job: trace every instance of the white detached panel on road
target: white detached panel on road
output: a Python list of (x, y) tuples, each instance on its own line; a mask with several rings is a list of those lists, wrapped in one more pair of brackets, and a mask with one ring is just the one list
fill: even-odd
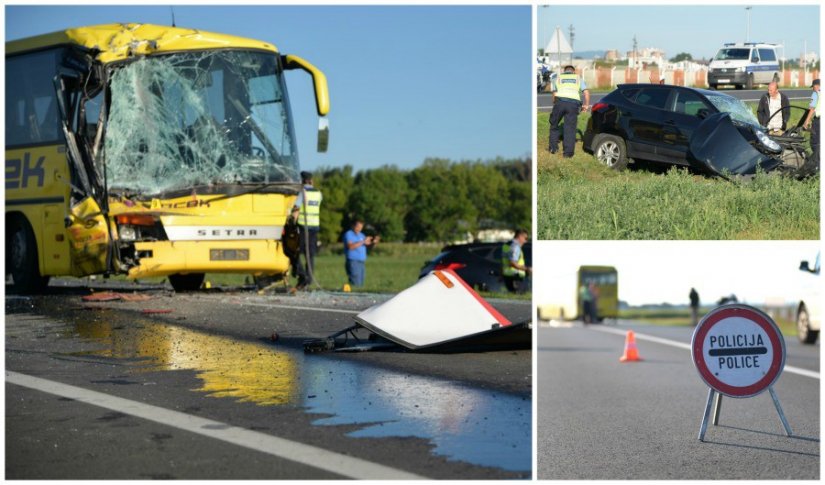
[(452, 270), (437, 270), (422, 278), (417, 283), (386, 302), (372, 307), (358, 314), (354, 319), (368, 329), (391, 340), (412, 349), (423, 348), (486, 332), (492, 329), (510, 326), (511, 322), (484, 300), (458, 276)]

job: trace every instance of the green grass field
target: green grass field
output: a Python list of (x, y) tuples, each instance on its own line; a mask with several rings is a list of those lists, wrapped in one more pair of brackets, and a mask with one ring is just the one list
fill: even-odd
[[(622, 172), (616, 172), (602, 165), (592, 156), (583, 152), (580, 140), (573, 158), (565, 159), (548, 151), (549, 119), (548, 113), (538, 113), (537, 206), (537, 232), (540, 239), (602, 240), (623, 239), (689, 240), (704, 239), (819, 239), (819, 176), (802, 181), (771, 175), (758, 174), (751, 182), (732, 182), (693, 174), (682, 168), (637, 163)], [(584, 132), (589, 115), (579, 115), (578, 130)], [(798, 119), (803, 110), (793, 110), (792, 124)]]
[[(670, 309), (653, 309), (630, 308), (619, 311), (619, 318), (624, 319), (633, 320), (654, 325), (671, 326), (691, 326), (690, 310), (686, 308)], [(795, 337), (797, 334), (797, 329), (794, 321), (779, 317), (773, 317), (785, 337)], [(715, 307), (701, 307), (699, 313), (699, 319), (706, 313)]]

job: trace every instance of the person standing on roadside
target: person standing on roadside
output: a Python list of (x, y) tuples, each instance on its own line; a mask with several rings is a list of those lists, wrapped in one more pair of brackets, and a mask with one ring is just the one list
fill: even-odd
[(513, 240), (507, 243), (502, 246), (502, 274), (504, 278), (506, 288), (512, 292), (523, 293), (527, 288), (526, 280), (532, 272), (532, 268), (526, 265), (524, 256), (523, 247), (527, 241), (528, 235), (527, 231), (523, 229), (516, 229)]
[(812, 90), (811, 101), (809, 105), (809, 110), (804, 125), (805, 130), (811, 129), (811, 138), (810, 140), (813, 156), (817, 163), (817, 169), (819, 166), (819, 158), (820, 154), (819, 150), (820, 142), (820, 122), (821, 108), (820, 85), (820, 79), (815, 79), (811, 86)]
[[(590, 94), (584, 81), (576, 74), (574, 66), (568, 65), (564, 67), (564, 72), (551, 82), (551, 91), (553, 95), (553, 107), (550, 117), (550, 127), (549, 150), (553, 154), (557, 153), (560, 134), (559, 124), (564, 118), (563, 156), (569, 158), (573, 156), (576, 142), (577, 120), (579, 112), (588, 111), (590, 107)], [(584, 104), (582, 104), (582, 94), (584, 94)]]
[(579, 293), (579, 300), (581, 303), (581, 317), (584, 324), (592, 323), (591, 319), (592, 315), (592, 307), (591, 309), (593, 295), (591, 293), (588, 286), (583, 282), (580, 286), (578, 291)]
[(693, 326), (696, 326), (698, 323), (698, 312), (700, 301), (699, 295), (695, 288), (691, 288), (689, 295), (691, 311), (691, 321)]
[(364, 285), (365, 275), (365, 264), (367, 257), (367, 248), (373, 248), (380, 240), (380, 236), (365, 236), (362, 232), (364, 221), (359, 218), (355, 218), (352, 223), (351, 229), (345, 233), (343, 238), (345, 255), (345, 266), (349, 283), (354, 287), (360, 287)]
[(297, 222), (299, 227), (301, 246), (300, 254), (305, 257), (305, 266), (300, 269), (300, 264), (297, 272), (299, 279), (297, 287), (301, 289), (313, 282), (314, 274), (314, 259), (317, 252), (317, 243), (320, 226), (320, 208), (323, 198), (321, 191), (313, 186), (313, 173), (302, 171), (301, 175), (303, 190), (298, 196), (293, 207), (293, 213), (297, 218)]
[[(757, 110), (757, 117), (760, 125), (766, 128), (770, 134), (781, 134), (786, 130), (787, 124), (790, 114), (790, 104), (787, 96), (779, 91), (777, 82), (773, 81), (768, 84), (768, 91), (760, 99)], [(775, 115), (776, 111), (782, 111), (780, 115)]]

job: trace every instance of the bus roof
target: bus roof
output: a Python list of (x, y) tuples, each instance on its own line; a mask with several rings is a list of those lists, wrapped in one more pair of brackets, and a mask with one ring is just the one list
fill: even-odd
[(152, 53), (221, 48), (249, 48), (278, 52), (275, 45), (251, 39), (184, 28), (133, 23), (125, 24), (114, 23), (102, 25), (74, 28), (13, 41), (6, 42), (6, 54), (12, 54), (66, 44), (71, 44), (98, 51), (97, 60), (107, 63), (124, 59), (136, 55), (148, 55)]
[(589, 265), (583, 265), (579, 267), (579, 271), (585, 271), (606, 272), (617, 272), (615, 268), (611, 266)]

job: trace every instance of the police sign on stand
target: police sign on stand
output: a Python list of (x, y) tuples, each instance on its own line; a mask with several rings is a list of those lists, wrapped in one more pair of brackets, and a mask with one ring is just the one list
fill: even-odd
[(711, 410), (711, 404), (716, 396), (713, 424), (718, 424), (722, 395), (738, 398), (752, 397), (768, 389), (787, 433), (790, 437), (791, 431), (772, 386), (783, 370), (785, 361), (785, 348), (784, 339), (779, 329), (770, 317), (758, 309), (746, 305), (730, 304), (716, 308), (705, 316), (694, 331), (692, 342), (693, 361), (701, 377), (710, 388), (707, 404), (698, 439), (703, 440)]

